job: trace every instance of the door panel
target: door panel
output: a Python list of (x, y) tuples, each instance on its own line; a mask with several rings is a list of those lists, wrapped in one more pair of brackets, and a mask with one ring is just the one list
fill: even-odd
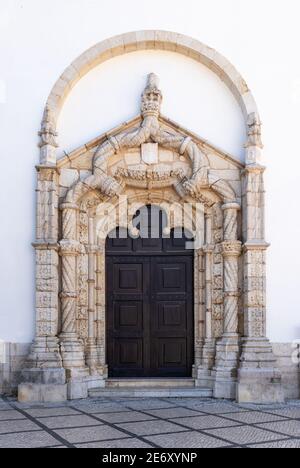
[(152, 287), (151, 296), (151, 343), (153, 344), (152, 351), (152, 374), (156, 376), (191, 376), (193, 352), (193, 299), (192, 295), (193, 263), (193, 257), (179, 257), (170, 255), (167, 257), (153, 257), (151, 264)]
[(114, 293), (141, 293), (143, 290), (143, 264), (141, 263), (139, 264), (114, 264), (114, 272), (113, 276), (114, 284)]
[(164, 239), (157, 240), (137, 239), (132, 240), (132, 252), (120, 253), (120, 249), (129, 248), (130, 242), (119, 242), (109, 239), (106, 259), (107, 357), (110, 377), (191, 377), (193, 358), (193, 251), (180, 251), (178, 242), (172, 251), (170, 240), (166, 243)]
[(148, 296), (150, 272), (149, 269), (149, 260), (138, 257), (108, 257), (106, 261), (107, 319), (107, 359), (109, 367), (109, 375), (113, 377), (127, 377), (144, 376), (145, 371), (149, 366), (149, 359), (148, 355), (149, 343), (149, 303)]

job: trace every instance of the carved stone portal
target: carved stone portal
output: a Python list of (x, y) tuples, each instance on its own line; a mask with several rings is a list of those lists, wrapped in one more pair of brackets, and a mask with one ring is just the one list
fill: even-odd
[[(99, 137), (60, 159), (52, 166), (41, 165), (37, 168), (38, 180), (37, 196), (36, 257), (36, 335), (24, 372), (24, 383), (19, 386), (19, 400), (24, 401), (53, 401), (86, 397), (90, 388), (105, 386), (107, 375), (106, 351), (105, 268), (105, 239), (107, 234), (117, 226), (123, 226), (140, 206), (152, 204), (159, 205), (165, 210), (168, 221), (168, 232), (174, 227), (182, 227), (182, 219), (175, 218), (173, 207), (190, 206), (190, 225), (195, 237), (195, 308), (194, 312), (195, 360), (193, 370), (195, 385), (211, 389), (216, 398), (236, 398), (240, 401), (282, 401), (280, 378), (270, 344), (265, 335), (266, 310), (265, 295), (265, 260), (267, 245), (264, 239), (264, 204), (263, 167), (253, 163), (253, 155), (261, 151), (261, 123), (256, 115), (251, 114), (248, 121), (249, 137), (246, 147), (247, 157), (245, 166), (161, 115), (162, 94), (155, 75), (151, 74), (142, 96), (141, 115), (112, 132)], [(55, 151), (57, 136), (50, 110), (46, 109), (41, 130), (41, 151)], [(129, 230), (135, 231), (129, 220)]]

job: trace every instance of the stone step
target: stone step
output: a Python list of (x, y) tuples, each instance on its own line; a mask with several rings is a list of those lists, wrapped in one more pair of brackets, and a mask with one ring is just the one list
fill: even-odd
[(130, 387), (124, 387), (120, 388), (97, 388), (89, 390), (89, 397), (94, 398), (166, 398), (212, 398), (212, 389), (207, 389), (195, 387), (191, 388), (179, 388), (173, 387), (169, 388), (163, 387), (144, 388), (142, 387), (138, 388)]
[(109, 388), (165, 388), (195, 388), (195, 380), (191, 378), (143, 378), (139, 379), (133, 378), (122, 378), (124, 379), (116, 378), (106, 379), (106, 387)]

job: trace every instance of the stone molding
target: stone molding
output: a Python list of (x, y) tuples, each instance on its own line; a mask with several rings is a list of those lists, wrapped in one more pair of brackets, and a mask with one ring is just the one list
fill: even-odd
[(256, 242), (252, 241), (250, 242), (246, 242), (243, 246), (243, 250), (244, 252), (253, 251), (267, 251), (271, 244), (267, 242), (258, 241)]
[[(73, 185), (67, 193), (62, 209), (77, 207), (80, 199), (89, 191), (96, 190), (108, 198), (113, 198), (123, 192), (127, 183), (136, 187), (150, 189), (159, 187), (163, 185), (167, 187), (173, 184), (181, 198), (191, 197), (205, 204), (210, 204), (203, 192), (203, 189), (211, 189), (220, 196), (225, 203), (236, 203), (236, 195), (231, 186), (224, 180), (210, 172), (208, 159), (199, 146), (192, 138), (188, 137), (177, 130), (166, 131), (159, 120), (162, 97), (162, 93), (159, 89), (159, 81), (157, 76), (153, 73), (148, 76), (148, 81), (142, 97), (141, 108), (141, 114), (142, 118), (139, 127), (120, 132), (106, 138), (97, 148), (93, 157), (93, 173)], [(190, 161), (192, 168), (192, 175), (188, 176), (181, 170), (163, 170), (122, 168), (118, 168), (113, 176), (107, 173), (109, 160), (123, 149), (138, 148), (149, 142), (159, 145), (165, 149), (174, 150), (183, 155)]]
[(62, 74), (54, 86), (47, 100), (41, 133), (42, 143), (54, 148), (56, 147), (56, 126), (60, 111), (68, 95), (79, 80), (92, 69), (113, 57), (123, 55), (129, 52), (144, 50), (165, 50), (175, 52), (189, 57), (201, 63), (209, 68), (221, 78), (228, 87), (238, 101), (245, 117), (245, 124), (249, 133), (249, 143), (260, 144), (259, 131), (261, 123), (255, 100), (245, 81), (230, 62), (215, 50), (188, 36), (168, 31), (147, 30), (127, 33), (102, 41), (89, 49), (78, 57)]
[(239, 241), (226, 241), (221, 244), (222, 246), (222, 255), (225, 257), (238, 257), (241, 255), (242, 251), (242, 243)]

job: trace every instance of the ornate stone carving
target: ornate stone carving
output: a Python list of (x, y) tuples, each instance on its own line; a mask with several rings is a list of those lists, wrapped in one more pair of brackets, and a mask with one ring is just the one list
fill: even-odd
[(40, 140), (39, 147), (41, 148), (47, 145), (49, 145), (57, 149), (58, 145), (56, 139), (58, 135), (56, 131), (55, 117), (50, 107), (46, 107), (44, 112), (40, 133), (39, 131)]
[(209, 166), (207, 158), (196, 143), (191, 138), (176, 132), (165, 130), (161, 125), (158, 118), (159, 117), (162, 95), (158, 87), (158, 78), (152, 73), (148, 78), (148, 84), (142, 96), (141, 112), (143, 120), (140, 126), (133, 130), (122, 132), (106, 139), (98, 148), (95, 153), (93, 168), (93, 175), (78, 183), (69, 191), (66, 199), (69, 202), (75, 202), (88, 191), (95, 189), (99, 190), (105, 195), (111, 198), (122, 192), (123, 188), (122, 183), (115, 177), (110, 177), (107, 173), (107, 166), (109, 158), (121, 150), (131, 148), (138, 147), (145, 143), (150, 142), (156, 143), (165, 148), (175, 150), (189, 158), (192, 164), (192, 177), (182, 182), (182, 187), (186, 195), (195, 197), (199, 196), (202, 187), (208, 187), (208, 172)]
[(60, 255), (64, 257), (67, 256), (76, 256), (83, 252), (83, 248), (82, 244), (77, 241), (65, 239), (59, 242), (60, 249)]
[(254, 113), (253, 113), (248, 116), (247, 126), (248, 124), (248, 141), (245, 147), (254, 146), (258, 147), (262, 149), (263, 148), (262, 137), (261, 126), (262, 128), (262, 123), (258, 114)]
[(162, 94), (158, 87), (159, 87), (159, 81), (157, 76), (153, 73), (151, 73), (148, 78), (148, 82), (147, 86), (144, 91), (142, 96), (141, 111), (144, 118), (151, 116), (158, 118), (160, 111), (161, 104), (162, 100)]
[(242, 243), (239, 241), (224, 241), (222, 244), (222, 253), (225, 258), (228, 257), (238, 257), (241, 255), (242, 249)]
[[(132, 202), (152, 203), (198, 201), (205, 214), (205, 246), (197, 252), (195, 264), (195, 359), (194, 374), (198, 384), (214, 388), (214, 396), (234, 398), (236, 389), (240, 339), (239, 335), (244, 321), (246, 340), (240, 365), (244, 370), (249, 368), (254, 353), (256, 367), (265, 362), (264, 352), (258, 353), (256, 343), (265, 341), (262, 347), (272, 361), (265, 339), (265, 258), (263, 201), (264, 197), (263, 168), (257, 164), (256, 158), (261, 148), (261, 122), (256, 114), (250, 115), (248, 122), (248, 141), (246, 147), (247, 166), (244, 171), (243, 194), (243, 236), (247, 242), (244, 247), (244, 269), (239, 259), (241, 248), (240, 236), (242, 219), (238, 214), (239, 188), (235, 194), (239, 169), (234, 166), (234, 178), (232, 184), (223, 178), (224, 161), (218, 161), (210, 170), (209, 162), (216, 154), (208, 150), (205, 142), (198, 144), (196, 138), (160, 115), (162, 96), (156, 75), (151, 74), (142, 97), (140, 117), (99, 139), (77, 151), (78, 165), (83, 166), (82, 156), (87, 170), (79, 172), (71, 155), (67, 162), (72, 165), (76, 182), (69, 190), (61, 207), (61, 239), (58, 243), (57, 185), (59, 168), (64, 168), (64, 162), (58, 163), (58, 167), (40, 166), (38, 170), (37, 266), (36, 337), (31, 360), (48, 365), (63, 365), (67, 372), (68, 379), (80, 379), (87, 374), (85, 361), (93, 378), (107, 375), (105, 356), (106, 342), (105, 327), (105, 242), (95, 245), (99, 241), (96, 231), (100, 217), (97, 207), (100, 203), (109, 201), (111, 205), (117, 206), (117, 199), (108, 201), (125, 190)], [(51, 111), (46, 110), (41, 131), (41, 152), (50, 165), (56, 143), (56, 138)], [(61, 288), (61, 319), (60, 352), (58, 346), (58, 284)], [(140, 147), (151, 150), (141, 161)], [(202, 220), (196, 230), (204, 231)], [(240, 297), (242, 282), (244, 286), (244, 295)], [(61, 188), (71, 186), (61, 184)], [(58, 253), (61, 258), (59, 266)]]
[(44, 113), (40, 133), (39, 131), (40, 140), (39, 144), (40, 150), (40, 160), (41, 164), (50, 165), (48, 164), (55, 165), (56, 163), (56, 149), (58, 146), (56, 139), (58, 135), (56, 131), (56, 122), (55, 115), (50, 107), (46, 106)]
[(245, 146), (246, 150), (246, 165), (254, 165), (259, 163), (261, 158), (261, 151), (263, 147), (261, 135), (261, 123), (259, 115), (256, 113), (249, 114), (247, 123), (248, 129), (248, 138), (247, 142)]

